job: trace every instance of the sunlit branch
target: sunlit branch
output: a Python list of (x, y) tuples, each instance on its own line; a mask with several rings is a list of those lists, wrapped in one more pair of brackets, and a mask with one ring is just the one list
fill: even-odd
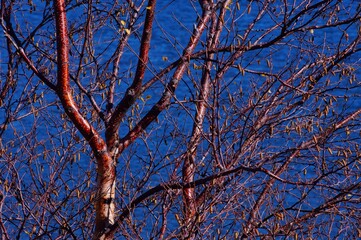
[(170, 101), (173, 96), (174, 92), (178, 85), (189, 63), (191, 55), (195, 48), (202, 34), (206, 27), (208, 20), (210, 19), (211, 11), (207, 9), (208, 10), (203, 11), (203, 15), (196, 26), (190, 39), (187, 46), (183, 52), (183, 56), (181, 61), (177, 67), (174, 74), (172, 78), (165, 88), (165, 90), (161, 98), (143, 118), (139, 122), (125, 137), (121, 139), (119, 149), (120, 147), (120, 153), (139, 136), (146, 129), (148, 125), (152, 123), (165, 108), (169, 105)]
[(145, 72), (148, 59), (152, 30), (155, 8), (156, 0), (151, 0), (148, 2), (146, 18), (141, 41), (140, 52), (137, 68), (134, 79), (132, 85), (128, 88), (124, 97), (118, 104), (115, 109), (107, 125), (106, 132), (107, 145), (111, 146), (115, 144), (114, 143), (118, 135), (117, 133), (121, 121), (130, 107), (131, 107), (139, 96)]

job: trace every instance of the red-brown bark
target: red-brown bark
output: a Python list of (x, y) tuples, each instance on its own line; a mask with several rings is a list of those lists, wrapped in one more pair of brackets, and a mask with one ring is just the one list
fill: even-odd
[[(0, 227), (8, 239), (17, 230), (19, 240), (25, 233), (33, 238), (51, 238), (56, 235), (77, 238), (79, 232), (88, 238), (111, 239), (116, 234), (128, 239), (140, 237), (193, 239), (214, 237), (259, 238), (306, 236), (315, 223), (324, 222), (315, 235), (330, 237), (337, 220), (340, 232), (356, 230), (347, 221), (359, 218), (357, 202), (361, 185), (358, 181), (360, 116), (357, 74), (361, 66), (353, 58), (360, 52), (360, 35), (355, 33), (361, 11), (339, 1), (300, 2), (300, 6), (292, 6), (286, 1), (250, 1), (245, 4), (229, 1), (199, 0), (200, 7), (189, 1), (194, 19), (183, 20), (178, 11), (168, 18), (178, 21), (189, 41), (185, 48), (172, 38), (179, 36), (162, 23), (164, 11), (174, 11), (170, 4), (155, 11), (155, 0), (112, 2), (76, 2), (54, 1), (55, 16), (48, 1), (37, 4), (37, 11), (31, 2), (1, 0), (1, 21), (7, 42), (0, 50), (7, 64), (6, 81), (0, 80), (0, 111), (5, 120), (0, 123), (1, 184), (0, 195)], [(148, 60), (154, 18), (157, 13), (161, 43), (172, 47), (160, 59)], [(44, 16), (38, 26), (32, 22), (23, 30), (16, 24), (23, 21), (20, 12), (28, 11), (36, 13), (42, 8)], [(71, 22), (68, 31), (65, 11), (83, 17)], [(123, 52), (131, 55), (130, 62), (120, 62)], [(43, 123), (49, 123), (46, 137), (42, 136)], [(94, 157), (97, 163), (83, 158), (82, 153)], [(328, 41), (329, 31), (336, 32), (333, 42)], [(56, 39), (52, 32), (54, 15), (56, 20)], [(22, 177), (20, 165), (31, 171)], [(116, 160), (122, 154), (118, 172), (116, 177)], [(84, 165), (90, 165), (83, 171), (73, 171), (75, 165), (82, 170)], [(115, 216), (115, 201), (119, 206), (119, 215)], [(312, 200), (315, 192), (320, 198), (317, 203)], [(21, 123), (32, 131), (19, 129)], [(116, 184), (115, 178), (122, 179), (123, 184)], [(115, 185), (120, 194), (115, 200)], [(147, 71), (152, 72), (152, 77), (147, 80)], [(58, 106), (64, 106), (67, 117)], [(98, 195), (91, 193), (95, 187)], [(295, 202), (288, 203), (288, 196)], [(30, 184), (22, 180), (32, 179)], [(51, 114), (53, 110), (61, 116)], [(140, 46), (138, 54), (134, 49)]]
[(113, 146), (117, 140), (120, 123), (128, 110), (134, 103), (139, 96), (141, 92), (141, 88), (148, 61), (151, 36), (152, 36), (152, 30), (155, 10), (156, 0), (150, 0), (148, 3), (147, 10), (143, 32), (141, 41), (140, 52), (136, 71), (134, 79), (132, 85), (128, 88), (126, 93), (123, 99), (119, 102), (114, 111), (107, 125), (106, 134), (106, 139), (108, 146)]
[(97, 176), (98, 180), (97, 187), (96, 214), (94, 239), (103, 239), (102, 235), (107, 228), (114, 223), (114, 218), (115, 176), (115, 164), (108, 151), (106, 144), (99, 134), (81, 114), (78, 107), (73, 98), (70, 84), (69, 65), (69, 42), (67, 32), (67, 20), (64, 0), (55, 0), (54, 4), (56, 24), (57, 44), (57, 62), (58, 66), (56, 91), (60, 99), (66, 113), (73, 123), (89, 143), (96, 158), (98, 167)]
[[(202, 76), (200, 84), (200, 91), (197, 100), (196, 109), (196, 113), (194, 117), (195, 120), (193, 124), (192, 134), (185, 155), (182, 172), (183, 183), (187, 184), (193, 182), (195, 177), (195, 169), (197, 149), (203, 133), (203, 125), (207, 110), (210, 105), (208, 101), (211, 88), (211, 81), (210, 74), (212, 66), (213, 54), (209, 53), (203, 67)], [(195, 186), (191, 185), (188, 187), (183, 187), (183, 197), (185, 216), (185, 224), (187, 228), (186, 232), (194, 232), (190, 226), (194, 222), (194, 218), (197, 212), (197, 204), (198, 200), (195, 193)], [(214, 11), (211, 18), (211, 24), (208, 35), (213, 37), (208, 37), (207, 49), (214, 49), (218, 46), (219, 37), (223, 27), (223, 19), (225, 15), (226, 9), (230, 1), (224, 1), (218, 17)], [(203, 6), (206, 8), (208, 3), (202, 2)]]

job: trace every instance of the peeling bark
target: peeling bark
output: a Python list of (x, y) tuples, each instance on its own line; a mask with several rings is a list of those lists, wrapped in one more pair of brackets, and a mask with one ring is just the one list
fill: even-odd
[(98, 173), (96, 208), (96, 215), (94, 239), (105, 239), (103, 235), (107, 228), (114, 223), (114, 212), (115, 208), (114, 204), (115, 190), (115, 165), (113, 160), (104, 141), (99, 134), (81, 114), (76, 103), (75, 102), (71, 92), (69, 73), (69, 53), (67, 29), (67, 21), (65, 9), (65, 0), (55, 0), (54, 4), (56, 24), (57, 44), (57, 56), (58, 72), (56, 92), (60, 99), (66, 113), (71, 120), (84, 137), (89, 143), (96, 158), (97, 161)]

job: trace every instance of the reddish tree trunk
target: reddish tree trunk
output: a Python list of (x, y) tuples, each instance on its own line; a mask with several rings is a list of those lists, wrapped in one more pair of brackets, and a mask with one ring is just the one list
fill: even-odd
[(67, 21), (65, 9), (65, 0), (55, 0), (54, 4), (56, 24), (57, 44), (57, 57), (58, 69), (57, 86), (56, 90), (66, 113), (71, 120), (84, 137), (89, 143), (96, 158), (97, 162), (98, 174), (96, 206), (96, 215), (94, 239), (104, 239), (103, 234), (108, 227), (114, 223), (114, 217), (115, 177), (115, 162), (111, 156), (105, 143), (105, 142), (97, 132), (81, 114), (72, 96), (69, 78), (69, 60), (68, 55), (69, 53), (67, 27)]

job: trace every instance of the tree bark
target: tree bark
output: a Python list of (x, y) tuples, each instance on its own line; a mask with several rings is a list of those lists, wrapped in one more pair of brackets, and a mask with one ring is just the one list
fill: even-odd
[[(96, 206), (96, 214), (94, 239), (105, 239), (104, 234), (107, 228), (114, 223), (114, 212), (115, 208), (114, 204), (115, 190), (115, 162), (108, 150), (105, 142), (99, 134), (81, 114), (78, 107), (73, 98), (70, 84), (69, 71), (69, 46), (67, 30), (67, 20), (64, 0), (54, 0), (54, 5), (56, 25), (57, 45), (57, 84), (56, 91), (60, 99), (65, 112), (90, 145), (97, 161), (97, 174), (98, 174)], [(111, 237), (106, 239), (111, 239)]]

